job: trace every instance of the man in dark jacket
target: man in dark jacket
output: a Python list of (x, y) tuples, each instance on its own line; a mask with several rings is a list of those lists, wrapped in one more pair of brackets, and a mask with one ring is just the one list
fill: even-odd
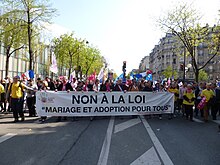
[(147, 81), (143, 84), (145, 85), (143, 89), (143, 91), (148, 92), (153, 92), (153, 89), (150, 81)]
[(211, 88), (213, 91), (215, 95), (210, 101), (211, 107), (211, 111), (212, 119), (215, 120), (218, 118), (216, 116), (219, 111), (220, 107), (219, 108), (220, 104), (220, 88), (215, 85), (217, 84), (213, 83), (211, 86)]
[(215, 92), (216, 98), (216, 102), (217, 112), (220, 116), (220, 86), (219, 86), (217, 87), (216, 87)]
[(113, 91), (124, 91), (122, 83), (122, 80), (120, 78), (116, 83), (113, 89)]

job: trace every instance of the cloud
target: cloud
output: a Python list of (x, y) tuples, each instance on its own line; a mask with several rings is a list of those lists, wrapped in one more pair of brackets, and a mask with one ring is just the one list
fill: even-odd
[(64, 27), (64, 26), (56, 24), (52, 24), (44, 23), (44, 25), (43, 25), (45, 28), (43, 33), (42, 34), (42, 38), (47, 41), (44, 41), (49, 44), (53, 38), (61, 36), (62, 34), (74, 32), (72, 30)]

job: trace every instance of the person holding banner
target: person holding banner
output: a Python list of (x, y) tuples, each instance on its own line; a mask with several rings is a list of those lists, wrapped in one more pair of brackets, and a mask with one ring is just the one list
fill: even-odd
[(144, 85), (145, 85), (143, 89), (143, 91), (148, 92), (153, 92), (153, 89), (150, 81), (145, 81)]
[(76, 91), (83, 91), (83, 87), (84, 85), (83, 81), (80, 81), (78, 80), (76, 88)]
[(88, 80), (87, 89), (87, 91), (94, 91), (93, 87), (94, 85), (94, 81), (92, 80)]
[[(62, 88), (61, 92), (62, 91), (65, 91), (70, 92), (68, 91), (73, 91), (73, 86), (72, 88), (71, 82), (68, 82), (68, 78), (65, 76), (63, 76), (63, 80), (61, 84)], [(60, 116), (58, 116), (57, 121), (58, 122), (60, 122), (62, 117)], [(63, 117), (64, 120), (67, 120), (67, 117)]]
[[(165, 89), (163, 84), (159, 84), (159, 88), (158, 92), (167, 92)], [(159, 120), (162, 120), (162, 114), (159, 114)]]
[(99, 81), (100, 80), (96, 79), (94, 84), (93, 87), (93, 91), (98, 92), (100, 91), (100, 88)]
[(133, 79), (131, 84), (130, 85), (128, 89), (128, 91), (139, 91), (138, 84), (137, 86), (137, 81), (134, 79)]
[(100, 91), (112, 92), (110, 91), (112, 91), (110, 83), (110, 80), (106, 80), (104, 84), (103, 82), (100, 87)]
[[(27, 86), (20, 82), (20, 78), (19, 76), (15, 76), (13, 79), (13, 83), (12, 83), (9, 85), (6, 97), (6, 102), (10, 101), (11, 102), (11, 107), (13, 112), (14, 122), (18, 122), (18, 113), (21, 118), (21, 121), (23, 121), (25, 120), (24, 115), (23, 108), (24, 90), (25, 89), (27, 89), (33, 91), (35, 90)], [(10, 97), (10, 100), (9, 99)]]
[[(46, 91), (48, 86), (48, 85), (47, 81), (41, 81), (42, 84), (39, 86), (38, 87), (38, 91), (42, 91), (42, 90)], [(40, 116), (39, 122), (44, 123), (47, 118), (47, 116)]]
[(36, 84), (39, 91), (41, 89), (43, 85), (43, 80), (42, 82), (41, 78), (37, 78), (37, 80)]
[(35, 105), (36, 103), (36, 92), (34, 92), (38, 89), (37, 85), (35, 84), (34, 83), (32, 79), (29, 79), (28, 82), (28, 87), (29, 87), (35, 90), (35, 91), (29, 90), (27, 90), (27, 104), (29, 112), (29, 117), (35, 117), (36, 115)]
[(116, 83), (114, 87), (113, 91), (119, 91), (123, 92), (124, 91), (125, 92), (126, 91), (125, 87), (126, 86), (122, 84), (122, 79), (119, 79)]
[(174, 94), (174, 113), (175, 114), (171, 115), (175, 117), (176, 115), (175, 116), (177, 107), (178, 101), (177, 103), (179, 95), (179, 89), (178, 91), (177, 86), (173, 81), (171, 85), (171, 86), (168, 90), (169, 92)]
[[(131, 92), (138, 92), (139, 90), (137, 82), (135, 79), (132, 79), (132, 81), (128, 88), (128, 91)], [(136, 116), (134, 115), (132, 115), (132, 118), (136, 118)]]
[(47, 84), (47, 89), (50, 90), (54, 91), (55, 89), (55, 85), (52, 79), (48, 77), (45, 77), (45, 81), (46, 81), (48, 85)]
[(139, 91), (143, 91), (143, 90), (145, 86), (145, 80), (143, 79), (142, 78), (138, 86), (139, 90)]

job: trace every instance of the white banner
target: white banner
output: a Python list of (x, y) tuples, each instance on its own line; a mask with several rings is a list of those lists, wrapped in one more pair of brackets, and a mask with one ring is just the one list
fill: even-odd
[(174, 109), (174, 95), (170, 93), (163, 92), (163, 93), (135, 92), (129, 92), (125, 93), (117, 92), (98, 92), (100, 93), (92, 92), (62, 92), (44, 91), (42, 92), (37, 92), (36, 98), (36, 102), (37, 114), (40, 116), (108, 116), (131, 115), (137, 115), (160, 114), (166, 114), (173, 113)]

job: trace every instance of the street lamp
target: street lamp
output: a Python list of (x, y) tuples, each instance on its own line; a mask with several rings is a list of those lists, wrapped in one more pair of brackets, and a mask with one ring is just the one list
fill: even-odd
[(123, 70), (123, 81), (126, 81), (126, 61), (123, 61), (122, 72)]
[(183, 84), (185, 81), (185, 75), (186, 77), (185, 72), (186, 58), (186, 47), (184, 45), (184, 55), (183, 68)]

